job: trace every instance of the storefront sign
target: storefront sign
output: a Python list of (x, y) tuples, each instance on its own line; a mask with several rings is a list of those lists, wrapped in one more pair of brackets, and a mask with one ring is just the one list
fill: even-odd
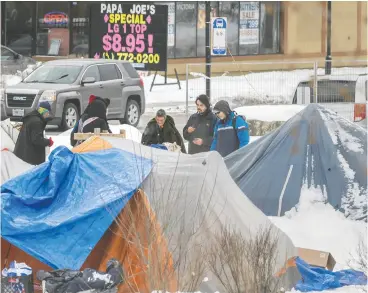
[(167, 67), (167, 50), (168, 28), (168, 5), (137, 4), (97, 3), (91, 5), (91, 14), (90, 18), (91, 28), (89, 51), (90, 58), (100, 58), (121, 60), (125, 60), (133, 63), (140, 67), (140, 70), (152, 70), (165, 71)]
[(226, 36), (227, 22), (227, 18), (225, 17), (214, 17), (216, 18), (211, 18), (212, 36), (212, 40), (211, 51), (212, 55), (226, 55), (227, 49)]
[(68, 22), (68, 16), (67, 14), (63, 12), (53, 11), (54, 12), (50, 12), (44, 15), (43, 22), (45, 24), (67, 24)]
[(259, 44), (259, 2), (240, 2), (240, 28), (239, 45), (248, 45)]

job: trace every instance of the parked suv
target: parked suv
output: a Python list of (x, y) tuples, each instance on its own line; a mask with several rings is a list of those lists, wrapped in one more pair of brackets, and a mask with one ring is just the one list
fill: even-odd
[(13, 121), (19, 121), (25, 115), (36, 109), (40, 101), (50, 101), (54, 118), (49, 124), (58, 126), (64, 129), (72, 129), (87, 106), (91, 94), (110, 99), (107, 119), (115, 120), (135, 126), (139, 123), (140, 117), (145, 112), (145, 99), (143, 82), (136, 71), (129, 62), (100, 59), (65, 59), (46, 62), (35, 70), (20, 83), (6, 88), (5, 93), (5, 107), (7, 116)]

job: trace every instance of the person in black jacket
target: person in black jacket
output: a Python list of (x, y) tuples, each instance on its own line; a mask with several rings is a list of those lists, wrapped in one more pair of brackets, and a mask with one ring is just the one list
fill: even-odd
[(51, 119), (51, 105), (47, 102), (41, 102), (37, 110), (35, 110), (24, 116), (22, 120), (23, 124), (20, 131), (14, 150), (14, 154), (19, 158), (28, 163), (34, 165), (38, 165), (45, 162), (46, 157), (46, 153), (45, 148), (48, 146), (52, 147), (53, 143), (52, 138), (46, 139), (44, 136), (44, 131), (48, 121)]
[(197, 112), (190, 117), (186, 125), (183, 130), (183, 135), (185, 140), (189, 141), (189, 154), (194, 154), (202, 152), (206, 152), (210, 151), (211, 144), (212, 144), (214, 129), (217, 119), (213, 113), (210, 107), (210, 102), (208, 96), (203, 94), (203, 95), (198, 96), (196, 100)]
[[(70, 138), (70, 142), (73, 147), (77, 144), (77, 140), (74, 139), (74, 134), (78, 132), (82, 132), (82, 126), (85, 121), (89, 118), (88, 111), (90, 104), (94, 102), (95, 101), (103, 101), (105, 104), (107, 109), (107, 107), (108, 107), (110, 103), (110, 99), (107, 98), (105, 99), (102, 98), (97, 96), (91, 95), (89, 99), (89, 103), (81, 116), (79, 120), (74, 127), (71, 133)], [(109, 127), (109, 125), (107, 119), (105, 119), (108, 128), (108, 132), (111, 133), (113, 133), (112, 132)], [(107, 115), (106, 113), (105, 118), (106, 118)], [(107, 114), (107, 110), (106, 109), (106, 112)]]
[(101, 132), (107, 131), (108, 132), (109, 131), (109, 127), (107, 121), (106, 115), (107, 109), (105, 101), (96, 99), (95, 101), (94, 101), (88, 106), (87, 115), (86, 119), (84, 120), (82, 125), (81, 130), (84, 133), (93, 133), (95, 128), (99, 128)]
[(174, 120), (171, 116), (167, 115), (163, 109), (159, 109), (156, 114), (156, 117), (151, 120), (147, 125), (142, 137), (141, 143), (148, 146), (154, 144), (162, 144), (166, 142), (171, 143), (177, 142), (175, 143), (181, 147), (181, 152), (186, 153), (184, 142), (178, 130), (176, 129)]

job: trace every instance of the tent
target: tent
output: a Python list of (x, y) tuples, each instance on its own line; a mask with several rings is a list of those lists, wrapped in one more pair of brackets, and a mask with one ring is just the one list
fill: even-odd
[(316, 188), (324, 194), (325, 199), (334, 207), (344, 212), (347, 217), (358, 220), (367, 218), (367, 131), (360, 127), (346, 120), (330, 110), (316, 104), (311, 104), (286, 122), (283, 126), (253, 143), (231, 154), (225, 158), (225, 162), (233, 179), (248, 198), (268, 216), (281, 216), (298, 204), (302, 188)]
[(256, 235), (261, 228), (269, 226), (276, 238), (277, 253), (273, 270), (279, 277), (279, 286), (290, 289), (298, 280), (296, 276), (284, 272), (286, 260), (296, 256), (297, 252), (290, 239), (270, 222), (266, 216), (247, 199), (231, 178), (221, 156), (214, 152), (191, 156), (147, 147), (129, 140), (93, 137), (71, 151), (64, 147), (60, 147), (53, 151), (48, 162), (38, 166), (22, 175), (8, 181), (2, 185), (2, 262), (13, 260), (25, 262), (36, 270), (47, 268), (71, 268), (76, 269), (88, 267), (103, 270), (109, 258), (114, 257), (122, 261), (126, 275), (126, 282), (118, 292), (151, 292), (159, 289), (175, 292), (180, 288), (199, 289), (203, 292), (226, 291), (209, 270), (201, 271), (201, 257), (210, 246), (211, 241), (223, 227), (233, 227), (247, 239)]

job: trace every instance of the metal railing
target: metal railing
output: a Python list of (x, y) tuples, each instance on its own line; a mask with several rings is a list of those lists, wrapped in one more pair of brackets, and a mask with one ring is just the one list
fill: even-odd
[[(318, 103), (330, 108), (350, 120), (354, 120), (354, 104), (367, 101), (367, 60), (355, 60), (341, 61), (332, 61), (332, 70), (330, 75), (325, 76), (324, 62), (313, 61), (309, 62), (289, 62), (285, 61), (275, 62), (247, 62), (211, 63), (211, 94), (210, 98), (213, 105), (220, 100), (227, 100), (232, 108), (249, 105), (272, 104), (299, 104)], [(207, 64), (186, 64), (186, 113), (189, 114), (194, 107), (194, 101), (197, 96), (206, 92), (206, 77), (203, 73)]]

